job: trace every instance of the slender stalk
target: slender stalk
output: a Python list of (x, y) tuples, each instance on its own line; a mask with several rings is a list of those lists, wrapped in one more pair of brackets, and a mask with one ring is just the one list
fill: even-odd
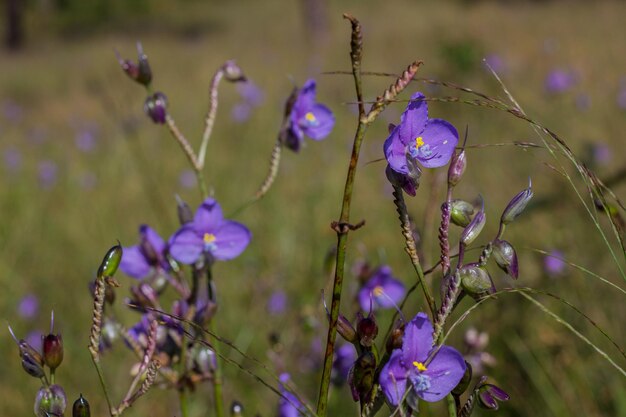
[(112, 417), (114, 415), (113, 413), (114, 409), (108, 392), (107, 386), (105, 382), (102, 370), (99, 361), (95, 359), (97, 358), (92, 357), (92, 360), (96, 369), (102, 389), (109, 408), (109, 413)]
[(457, 417), (457, 409), (456, 404), (454, 398), (451, 393), (446, 396), (447, 408), (449, 417)]
[[(224, 417), (222, 386), (223, 384), (222, 365), (221, 360), (222, 356), (220, 350), (220, 342), (217, 338), (213, 338), (211, 345), (215, 353), (216, 359), (216, 366), (214, 371), (213, 386), (214, 399), (215, 417)], [(209, 301), (215, 301), (215, 289), (213, 288), (211, 267), (209, 266), (207, 270), (207, 288)], [(209, 335), (216, 335), (216, 330), (214, 320), (214, 316), (210, 320), (208, 325)]]
[(213, 77), (210, 85), (209, 94), (209, 109), (205, 121), (205, 129), (203, 135), (201, 144), (198, 155), (198, 167), (200, 171), (204, 166), (207, 146), (210, 138), (216, 117), (218, 102), (218, 86), (224, 75), (224, 68), (220, 67)]

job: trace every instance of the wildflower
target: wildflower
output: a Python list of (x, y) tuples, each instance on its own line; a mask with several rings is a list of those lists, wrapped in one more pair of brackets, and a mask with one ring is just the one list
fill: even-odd
[(301, 148), (305, 135), (316, 141), (324, 139), (330, 133), (334, 126), (335, 120), (334, 116), (330, 109), (324, 105), (316, 102), (316, 85), (315, 80), (309, 79), (299, 91), (291, 107), (285, 141), (286, 146), (297, 152)]
[(58, 416), (63, 416), (67, 405), (67, 398), (63, 388), (59, 385), (55, 384), (48, 386), (42, 386), (39, 390), (36, 397), (34, 405), (34, 412), (37, 417)]
[(23, 160), (21, 152), (17, 149), (13, 148), (9, 148), (4, 151), (4, 164), (7, 171), (11, 173), (15, 173), (19, 171), (22, 166), (22, 160)]
[(250, 242), (251, 233), (245, 226), (237, 222), (224, 219), (220, 205), (212, 198), (207, 198), (198, 209), (192, 221), (182, 226), (169, 240), (170, 254), (178, 261), (185, 264), (192, 264), (199, 260), (202, 255), (208, 256), (210, 260), (230, 260), (240, 255)]
[(166, 122), (167, 114), (167, 108), (168, 104), (167, 97), (162, 92), (157, 92), (147, 97), (144, 103), (144, 112), (151, 118), (153, 122), (159, 124), (163, 124)]
[(575, 75), (569, 70), (560, 69), (556, 69), (549, 72), (545, 79), (544, 84), (545, 89), (547, 93), (554, 94), (564, 93), (575, 85), (576, 79)]
[(278, 407), (277, 417), (296, 417), (300, 416), (303, 405), (294, 394), (289, 391), (285, 389), (284, 385), (289, 381), (290, 377), (288, 373), (282, 373), (279, 378), (281, 383), (281, 396)]
[(28, 294), (21, 299), (18, 306), (18, 315), (25, 319), (33, 319), (37, 315), (39, 307), (39, 301), (36, 295), (32, 294)]
[(401, 301), (405, 293), (405, 288), (404, 284), (392, 276), (392, 272), (390, 266), (381, 266), (372, 274), (370, 279), (363, 285), (358, 294), (358, 298), (361, 309), (366, 312), (370, 312), (370, 308), (392, 308)]
[(334, 384), (341, 385), (346, 382), (350, 371), (357, 357), (356, 351), (353, 345), (349, 343), (345, 343), (336, 349), (332, 367), (333, 371), (331, 376)]
[(143, 50), (141, 43), (137, 42), (138, 61), (135, 63), (129, 60), (123, 59), (116, 50), (115, 53), (119, 63), (124, 72), (133, 80), (145, 86), (149, 86), (152, 79), (152, 72), (146, 55)]
[(425, 313), (418, 313), (413, 320), (406, 325), (402, 347), (393, 351), (388, 363), (384, 366), (380, 374), (379, 383), (389, 403), (395, 407), (399, 404), (408, 390), (406, 399), (409, 405), (417, 410), (418, 398), (428, 402), (435, 402), (441, 400), (454, 389), (464, 375), (466, 366), (461, 354), (453, 348), (445, 345), (433, 346), (433, 327)]
[(497, 386), (493, 384), (486, 383), (487, 378), (483, 376), (480, 380), (476, 389), (477, 394), (479, 399), (478, 403), (482, 408), (494, 410), (498, 410), (499, 406), (498, 401), (507, 401), (511, 398), (506, 392)]
[(564, 254), (559, 250), (552, 250), (549, 254), (544, 257), (544, 270), (549, 276), (553, 277), (558, 276), (563, 274), (567, 265), (564, 259)]
[(450, 159), (458, 142), (458, 133), (454, 126), (442, 119), (429, 119), (428, 114), (428, 109), (423, 93), (417, 92), (411, 96), (411, 100), (401, 117), (400, 124), (394, 127), (384, 145), (385, 156), (391, 169), (400, 174), (411, 175), (411, 165), (417, 162), (425, 168), (432, 168), (444, 166)]
[(164, 254), (166, 247), (166, 243), (153, 229), (146, 225), (141, 225), (139, 229), (140, 241), (138, 245), (124, 248), (120, 266), (123, 272), (132, 277), (137, 279), (141, 279), (151, 274), (157, 274), (164, 271), (169, 271), (169, 266), (165, 258)]
[(197, 185), (197, 177), (194, 171), (190, 169), (185, 169), (187, 170), (182, 171), (179, 176), (179, 183), (181, 187), (188, 189), (195, 188)]
[(53, 334), (54, 326), (54, 313), (52, 311), (50, 329), (50, 333), (44, 336), (42, 341), (43, 345), (43, 359), (45, 364), (50, 368), (51, 372), (54, 372), (57, 367), (62, 363), (64, 353), (62, 336), (59, 334)]
[(471, 326), (464, 334), (464, 342), (466, 349), (465, 359), (473, 369), (475, 373), (479, 374), (483, 372), (485, 368), (495, 366), (496, 360), (494, 356), (487, 352), (485, 350), (489, 342), (489, 335), (485, 332), (480, 332)]
[(51, 189), (55, 184), (57, 180), (58, 168), (57, 164), (55, 162), (48, 160), (43, 160), (38, 165), (38, 176), (40, 187), (46, 190)]
[(276, 290), (278, 291), (273, 292), (267, 302), (266, 309), (270, 315), (280, 315), (284, 313), (286, 309), (287, 305), (287, 296), (285, 292), (281, 290)]

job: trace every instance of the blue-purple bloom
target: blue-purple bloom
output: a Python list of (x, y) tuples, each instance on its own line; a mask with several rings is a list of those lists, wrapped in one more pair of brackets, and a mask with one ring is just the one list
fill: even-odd
[(56, 163), (52, 161), (48, 160), (43, 160), (38, 165), (38, 175), (39, 181), (41, 188), (48, 190), (52, 188), (56, 183), (58, 171), (58, 167)]
[(333, 370), (332, 375), (332, 379), (335, 384), (340, 385), (347, 381), (350, 370), (357, 358), (356, 348), (350, 343), (345, 343), (336, 349), (332, 367)]
[(465, 362), (461, 354), (453, 348), (445, 345), (433, 346), (433, 327), (425, 313), (419, 313), (406, 326), (401, 349), (395, 349), (392, 353), (388, 363), (384, 366), (380, 374), (379, 383), (389, 403), (394, 406), (399, 405), (407, 391), (406, 400), (413, 408), (417, 408), (418, 398), (428, 402), (435, 402), (441, 400), (454, 389), (464, 375), (466, 367)]
[(153, 229), (146, 225), (141, 225), (139, 229), (140, 241), (137, 245), (124, 248), (120, 267), (125, 274), (137, 279), (141, 279), (153, 273), (157, 273), (161, 271), (169, 271), (169, 265), (164, 255), (166, 248), (166, 242)]
[(195, 188), (197, 184), (197, 179), (196, 175), (194, 171), (190, 169), (185, 169), (187, 170), (182, 171), (179, 176), (179, 184), (184, 188), (188, 189)]
[(212, 198), (207, 198), (197, 210), (193, 220), (180, 228), (169, 240), (169, 251), (173, 258), (184, 264), (192, 264), (199, 260), (201, 256), (206, 255), (211, 260), (229, 260), (238, 256), (245, 250), (251, 239), (251, 233), (245, 226), (237, 222), (224, 219), (220, 205)]
[(544, 82), (544, 86), (547, 93), (554, 94), (564, 93), (568, 90), (573, 87), (576, 82), (576, 78), (572, 71), (568, 70), (560, 69), (555, 69), (550, 71), (546, 77)]
[(268, 300), (266, 308), (269, 314), (274, 315), (279, 315), (284, 313), (286, 309), (287, 305), (287, 296), (285, 292), (281, 290), (276, 290), (278, 291), (273, 292)]
[(370, 313), (370, 305), (373, 309), (380, 308), (392, 308), (398, 304), (404, 296), (405, 292), (405, 288), (404, 284), (392, 276), (392, 272), (390, 266), (381, 266), (375, 271), (367, 282), (363, 285), (358, 294), (358, 298), (361, 309), (366, 312)]
[(548, 275), (553, 277), (558, 276), (563, 274), (567, 265), (564, 259), (564, 253), (558, 250), (554, 250), (544, 257), (544, 270)]
[(282, 373), (279, 377), (281, 384), (280, 388), (281, 392), (281, 397), (279, 401), (278, 408), (277, 417), (299, 417), (302, 413), (303, 405), (294, 394), (289, 391), (285, 389), (284, 385), (289, 381), (290, 377), (288, 373)]
[(25, 319), (33, 319), (37, 315), (39, 308), (39, 301), (36, 295), (32, 294), (28, 294), (21, 299), (18, 306), (18, 315)]
[(22, 166), (22, 154), (18, 149), (14, 148), (9, 148), (4, 151), (4, 162), (6, 170), (12, 173), (16, 173)]
[[(446, 165), (452, 156), (458, 141), (458, 133), (455, 127), (447, 121), (440, 119), (432, 119), (428, 117), (428, 107), (423, 94), (418, 92), (411, 95), (411, 100), (401, 116), (400, 125), (394, 126), (384, 144), (384, 153), (390, 168), (397, 173), (408, 177), (413, 175), (417, 163), (426, 168), (434, 168)], [(404, 188), (407, 193), (415, 196), (415, 188)]]
[(305, 135), (316, 141), (324, 139), (332, 130), (334, 126), (335, 120), (334, 116), (330, 109), (324, 105), (316, 102), (316, 85), (315, 80), (309, 79), (299, 91), (291, 109), (289, 117), (289, 127), (286, 139), (286, 146), (297, 152), (301, 148)]

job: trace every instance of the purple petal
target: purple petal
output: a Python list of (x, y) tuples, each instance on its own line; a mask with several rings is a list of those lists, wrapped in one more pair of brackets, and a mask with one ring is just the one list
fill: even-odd
[(384, 294), (376, 297), (374, 299), (377, 305), (383, 308), (390, 308), (394, 307), (401, 301), (404, 296), (405, 291), (405, 287), (403, 283), (395, 279), (390, 277), (383, 285)]
[(394, 350), (389, 360), (382, 370), (379, 377), (379, 383), (388, 401), (391, 405), (396, 406), (400, 403), (406, 390), (407, 371), (402, 364), (402, 354), (400, 350)]
[(422, 373), (426, 375), (430, 378), (430, 388), (426, 391), (418, 393), (421, 398), (428, 402), (435, 402), (440, 400), (452, 391), (457, 385), (463, 376), (466, 368), (465, 362), (461, 354), (453, 348), (445, 345), (440, 347), (438, 351), (432, 360), (427, 366), (427, 370)]
[(402, 351), (405, 364), (411, 364), (415, 361), (424, 363), (433, 345), (433, 341), (432, 337), (433, 329), (432, 325), (428, 317), (425, 313), (418, 313), (406, 326), (403, 340)]
[(286, 132), (284, 139), (285, 146), (286, 146), (293, 151), (298, 153), (301, 148), (304, 138), (302, 130), (292, 120), (289, 127)]
[(251, 232), (243, 225), (233, 221), (224, 221), (219, 229), (215, 233), (215, 241), (216, 249), (212, 250), (211, 253), (217, 260), (229, 260), (234, 258), (241, 254), (250, 242), (251, 238)]
[(303, 114), (307, 112), (315, 103), (316, 97), (316, 82), (312, 79), (308, 79), (298, 93), (298, 96), (294, 104), (293, 111), (299, 114)]
[(171, 237), (169, 251), (173, 258), (182, 263), (187, 264), (191, 264), (197, 261), (204, 249), (204, 243), (202, 238), (195, 231), (192, 226), (184, 226)]
[(165, 241), (150, 227), (146, 225), (142, 225), (139, 230), (141, 235), (147, 240), (157, 253), (162, 253), (165, 248)]
[[(322, 104), (316, 104), (307, 109), (306, 113), (300, 116), (298, 123), (304, 133), (312, 139), (315, 140), (323, 140), (332, 130), (335, 123), (335, 119), (332, 111)], [(308, 118), (312, 118), (309, 122)]]
[(384, 143), (384, 150), (385, 156), (390, 167), (395, 171), (401, 174), (407, 174), (408, 172), (406, 157), (406, 145), (401, 142), (399, 134), (400, 129), (396, 127)]
[(428, 121), (428, 109), (427, 102), (422, 100), (426, 97), (422, 93), (418, 92), (411, 95), (411, 100), (407, 106), (401, 117), (401, 121), (399, 125), (399, 133), (400, 139), (405, 146), (409, 144), (422, 134)]
[(127, 275), (137, 279), (141, 279), (150, 273), (150, 266), (138, 245), (129, 247), (123, 249), (123, 253), (120, 265), (121, 270)]
[(205, 233), (212, 233), (219, 227), (223, 220), (223, 216), (221, 207), (214, 198), (207, 198), (198, 209), (195, 214), (194, 220), (193, 222), (194, 228), (198, 234), (202, 235)]
[(429, 119), (424, 130), (421, 135), (425, 144), (419, 150), (418, 160), (424, 167), (431, 168), (440, 167), (446, 165), (450, 159), (458, 142), (458, 133), (455, 127), (447, 121), (440, 119)]

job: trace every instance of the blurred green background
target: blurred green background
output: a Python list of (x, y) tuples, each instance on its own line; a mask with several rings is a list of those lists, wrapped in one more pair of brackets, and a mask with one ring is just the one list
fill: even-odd
[[(94, 415), (106, 415), (105, 404), (86, 348), (92, 303), (87, 287), (105, 252), (118, 238), (125, 246), (136, 244), (138, 224), (148, 223), (166, 238), (177, 229), (175, 193), (195, 207), (201, 198), (189, 179), (187, 161), (164, 127), (152, 124), (142, 111), (145, 92), (121, 72), (112, 50), (134, 60), (136, 40), (142, 41), (154, 73), (154, 87), (168, 95), (171, 115), (197, 149), (202, 132), (211, 75), (227, 59), (235, 59), (263, 93), (263, 102), (244, 117), (235, 108), (242, 100), (234, 85), (221, 85), (217, 123), (209, 147), (206, 179), (227, 214), (249, 200), (264, 177), (282, 115), (283, 104), (292, 87), (314, 76), (318, 82), (318, 98), (337, 114), (335, 131), (324, 142), (309, 141), (299, 155), (285, 151), (278, 179), (268, 196), (236, 217), (253, 231), (254, 241), (238, 260), (218, 264), (214, 271), (221, 301), (217, 325), (220, 334), (277, 372), (288, 371), (304, 397), (315, 403), (321, 358), (319, 347), (327, 332), (319, 291), (332, 285), (323, 261), (336, 242), (328, 223), (338, 217), (355, 122), (352, 78), (342, 75), (321, 75), (322, 71), (349, 70), (349, 26), (340, 16), (347, 11), (361, 19), (365, 39), (363, 69), (399, 73), (415, 58), (425, 62), (418, 76), (450, 81), (505, 99), (505, 94), (481, 61), (486, 57), (529, 116), (560, 134), (603, 180), (612, 178), (615, 195), (624, 199), (624, 134), (626, 126), (626, 3), (570, 1), (343, 1), (57, 0), (31, 0), (23, 3), (23, 40), (17, 49), (0, 51), (0, 284), (0, 316), (22, 337), (34, 329), (46, 330), (51, 308), (65, 340), (65, 359), (56, 376), (72, 401), (82, 392), (91, 402)], [(478, 245), (497, 232), (498, 218), (507, 201), (532, 178), (536, 204), (507, 230), (507, 239), (516, 246), (521, 261), (519, 282), (512, 282), (495, 268), (490, 268), (497, 287), (530, 286), (554, 293), (575, 305), (624, 347), (625, 294), (572, 267), (552, 276), (544, 270), (544, 257), (532, 249), (560, 250), (565, 258), (625, 288), (619, 269), (575, 193), (546, 149), (505, 146), (468, 149), (468, 170), (455, 195), (472, 201), (479, 193), (485, 198), (488, 223)], [(498, 363), (484, 371), (513, 397), (499, 412), (502, 416), (626, 416), (626, 386), (624, 377), (587, 345), (520, 296), (509, 293), (483, 305), (460, 326), (448, 342), (463, 351), (463, 332), (472, 326), (491, 335), (487, 350)], [(408, 287), (415, 279), (403, 247), (381, 156), (388, 123), (397, 121), (405, 104), (391, 105), (367, 134), (357, 177), (352, 219), (368, 221), (366, 227), (351, 235), (347, 266), (364, 260), (375, 266), (388, 263)], [(449, 119), (461, 132), (468, 125), (471, 145), (522, 141), (541, 142), (528, 124), (499, 111), (458, 104), (430, 103), (430, 116)], [(16, 347), (5, 330), (0, 331), (0, 415), (30, 415), (39, 382), (22, 372)], [(426, 268), (438, 259), (436, 210), (444, 197), (440, 171), (425, 171), (418, 196), (406, 202), (422, 236)], [(274, 416), (277, 398), (263, 386), (231, 365), (226, 367), (226, 401), (239, 400), (250, 415)], [(105, 373), (117, 399), (125, 393), (134, 356), (121, 344), (104, 357)], [(552, 299), (538, 297), (624, 367), (621, 353), (575, 312)], [(152, 390), (127, 415), (178, 416), (176, 393)], [(356, 415), (345, 385), (331, 391), (330, 416)], [(115, 313), (130, 327), (139, 315), (125, 310), (122, 300), (133, 280), (122, 275)], [(194, 393), (191, 416), (212, 415), (209, 386)], [(287, 293), (289, 310), (281, 315), (269, 315), (266, 302), (277, 289)], [(30, 320), (17, 313), (20, 300), (29, 293), (39, 297), (38, 314)], [(560, 70), (570, 77), (564, 92), (546, 92), (546, 76)], [(372, 100), (392, 81), (384, 77), (365, 78), (365, 98)], [(459, 96), (459, 91), (415, 82), (409, 89), (435, 96)], [(344, 313), (351, 318), (356, 311), (352, 298), (359, 285), (351, 274), (345, 286)], [(604, 215), (600, 221), (623, 268), (623, 257)], [(407, 317), (426, 308), (416, 295), (407, 304)], [(584, 198), (589, 195), (571, 167), (567, 166)], [(392, 313), (381, 312), (379, 326), (385, 330)], [(280, 339), (280, 348), (269, 349), (271, 334)], [(465, 299), (454, 317), (474, 303)], [(420, 415), (442, 415), (433, 406)], [(245, 359), (243, 365), (264, 375)], [(438, 289), (439, 274), (430, 277)]]

